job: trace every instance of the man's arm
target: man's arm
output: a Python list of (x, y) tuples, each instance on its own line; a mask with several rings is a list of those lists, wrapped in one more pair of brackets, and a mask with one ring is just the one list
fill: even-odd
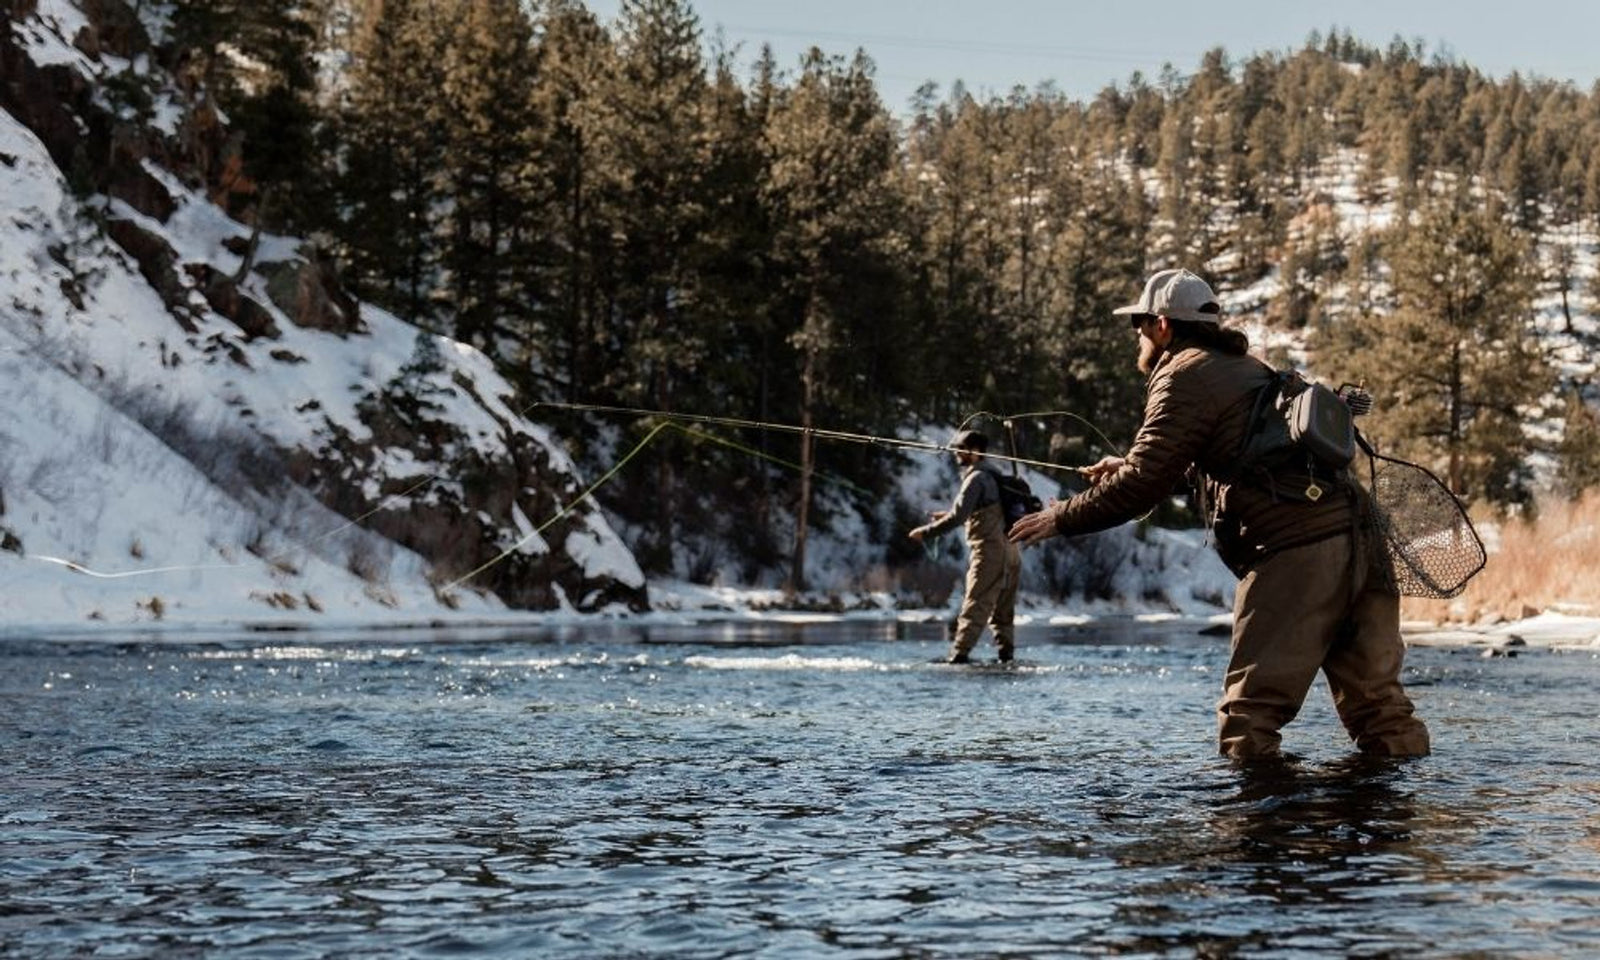
[(1186, 391), (1186, 377), (1159, 377), (1153, 381), (1143, 423), (1126, 457), (1107, 457), (1085, 471), (1094, 485), (1070, 499), (1049, 504), (1046, 509), (1023, 518), (1013, 527), (1009, 539), (1022, 543), (1035, 543), (1055, 535), (1074, 536), (1105, 530), (1147, 513), (1180, 486), (1184, 476), (1203, 448), (1206, 432), (1204, 411), (1210, 410), (1209, 398)]
[[(935, 512), (931, 522), (913, 530), (910, 535), (913, 539), (920, 540), (927, 536), (938, 536), (962, 524), (983, 501), (981, 479), (986, 473), (980, 469), (973, 469), (966, 475), (949, 511)], [(998, 499), (997, 490), (992, 497)]]

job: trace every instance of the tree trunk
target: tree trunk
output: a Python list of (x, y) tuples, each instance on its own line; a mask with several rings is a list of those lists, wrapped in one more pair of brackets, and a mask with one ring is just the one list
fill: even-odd
[(236, 285), (242, 284), (252, 270), (256, 258), (263, 229), (262, 225), (271, 194), (271, 187), (264, 187), (259, 200), (252, 209), (251, 218), (251, 231), (246, 250), (239, 267), (232, 279)]
[(1463, 401), (1464, 388), (1461, 358), (1461, 345), (1459, 341), (1452, 346), (1450, 369), (1450, 389), (1449, 410), (1450, 422), (1448, 443), (1449, 453), (1448, 473), (1450, 489), (1457, 494), (1464, 493), (1461, 461)]
[(579, 385), (584, 382), (583, 364), (588, 332), (584, 312), (585, 294), (582, 261), (584, 253), (584, 189), (582, 156), (580, 147), (580, 160), (575, 166), (569, 206), (568, 237), (569, 250), (567, 283), (569, 287), (567, 328), (568, 332), (568, 372), (567, 397), (570, 402), (580, 402)]
[[(760, 337), (757, 397), (757, 418), (762, 421), (771, 421), (770, 384), (771, 366), (770, 353), (771, 331), (769, 326), (764, 325)], [(765, 540), (767, 536), (771, 511), (772, 484), (770, 471), (762, 470), (759, 474), (757, 513), (759, 527)], [(763, 430), (758, 433), (758, 448), (764, 458), (770, 457), (769, 431)]]
[(416, 187), (420, 177), (417, 161), (413, 161), (406, 199), (409, 222), (407, 226), (408, 291), (409, 315), (406, 319), (417, 326), (433, 331), (434, 324), (425, 318), (425, 305), (424, 272), (427, 243), (428, 216), (427, 199), (422, 191)]
[[(675, 474), (671, 457), (663, 455), (657, 457), (657, 488), (656, 492), (657, 516), (657, 538), (669, 564), (674, 553), (675, 529), (675, 520), (677, 512)], [(665, 413), (670, 413), (673, 405), (673, 386), (666, 363), (658, 362), (654, 365), (654, 398), (657, 408)], [(664, 294), (658, 306), (661, 315), (665, 315), (666, 308)], [(658, 322), (661, 329), (667, 328), (664, 320)]]
[(817, 349), (813, 346), (806, 349), (801, 375), (802, 400), (800, 412), (801, 439), (800, 458), (800, 484), (792, 565), (788, 587), (791, 594), (806, 590), (805, 572), (806, 549), (813, 467), (813, 438), (810, 432), (813, 426), (817, 353)]

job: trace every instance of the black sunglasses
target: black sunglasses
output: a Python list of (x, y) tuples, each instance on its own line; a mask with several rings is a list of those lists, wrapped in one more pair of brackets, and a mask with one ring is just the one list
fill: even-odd
[(1144, 323), (1156, 321), (1157, 316), (1152, 314), (1134, 314), (1130, 316), (1130, 324), (1132, 329), (1136, 331), (1140, 330)]

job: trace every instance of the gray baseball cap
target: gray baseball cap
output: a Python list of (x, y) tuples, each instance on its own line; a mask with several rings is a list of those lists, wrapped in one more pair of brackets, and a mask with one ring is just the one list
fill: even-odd
[(988, 436), (980, 431), (970, 429), (959, 432), (953, 439), (950, 445), (951, 449), (962, 449), (982, 452), (987, 450), (988, 444)]
[(1156, 273), (1149, 278), (1137, 303), (1115, 309), (1114, 314), (1165, 316), (1173, 319), (1212, 323), (1220, 323), (1220, 305), (1210, 286), (1198, 276), (1184, 269), (1168, 269)]

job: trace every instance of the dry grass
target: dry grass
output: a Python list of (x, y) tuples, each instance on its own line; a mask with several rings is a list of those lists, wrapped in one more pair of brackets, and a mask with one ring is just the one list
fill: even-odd
[(1488, 565), (1472, 580), (1464, 594), (1450, 601), (1405, 599), (1402, 609), (1405, 619), (1437, 622), (1474, 623), (1524, 618), (1546, 610), (1585, 616), (1600, 616), (1600, 491), (1590, 491), (1576, 501), (1542, 504), (1534, 520), (1475, 517), (1475, 522), (1489, 550)]

